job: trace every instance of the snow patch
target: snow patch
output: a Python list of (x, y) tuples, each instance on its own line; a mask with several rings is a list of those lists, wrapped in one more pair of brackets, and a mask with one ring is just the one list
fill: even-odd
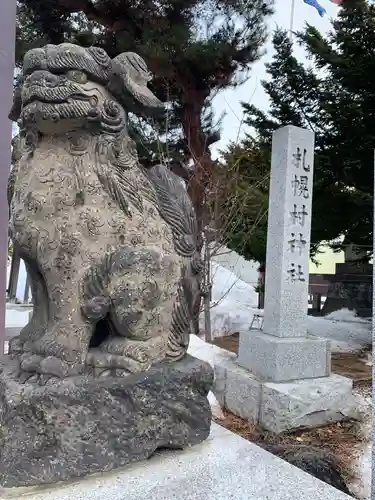
[[(211, 310), (211, 319), (212, 331), (215, 337), (223, 336), (248, 329), (255, 314), (263, 314), (263, 310), (258, 310), (258, 295), (255, 291), (254, 285), (249, 284), (242, 280), (233, 272), (214, 262), (212, 268), (213, 284)], [(308, 335), (331, 340), (332, 352), (352, 352), (372, 343), (371, 320), (358, 317), (355, 312), (347, 309), (343, 309), (322, 317), (308, 316), (307, 323)], [(203, 317), (201, 317), (201, 328), (204, 324)]]
[(234, 274), (243, 281), (251, 285), (256, 285), (258, 280), (258, 271), (259, 263), (252, 261), (248, 261), (243, 258), (236, 253), (223, 246), (213, 255), (212, 260), (215, 264), (223, 267)]
[[(212, 263), (212, 271), (213, 281), (211, 311), (211, 325), (213, 334), (217, 337), (230, 334), (238, 331), (249, 326), (254, 314), (257, 309), (258, 296), (255, 291), (254, 286), (247, 283), (239, 278), (232, 272), (218, 264)], [(201, 318), (201, 327), (204, 325), (203, 318)]]
[(332, 342), (332, 348), (333, 352), (350, 352), (358, 350), (372, 343), (372, 334), (371, 321), (357, 317), (354, 311), (343, 309), (322, 317), (318, 317), (308, 316), (308, 335), (330, 339)]
[(362, 318), (357, 315), (356, 311), (353, 311), (346, 308), (337, 311), (335, 311), (325, 316), (325, 318), (333, 321), (356, 322), (367, 324), (372, 319), (370, 318)]
[(29, 312), (31, 308), (25, 311), (10, 308), (7, 303), (5, 319), (5, 324), (6, 328), (21, 328), (27, 324), (29, 320)]

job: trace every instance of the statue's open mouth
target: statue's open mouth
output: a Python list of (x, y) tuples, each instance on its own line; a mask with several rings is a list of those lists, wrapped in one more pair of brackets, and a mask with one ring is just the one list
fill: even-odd
[(44, 98), (40, 98), (36, 96), (32, 96), (34, 97), (31, 97), (26, 100), (23, 99), (23, 107), (27, 106), (30, 104), (36, 103), (51, 104), (63, 104), (69, 101), (66, 99), (59, 99), (49, 100)]
[(42, 122), (56, 123), (62, 120), (75, 120), (83, 118), (97, 122), (101, 115), (98, 109), (98, 97), (94, 95), (84, 94), (78, 86), (69, 84), (67, 85), (56, 86), (52, 88), (37, 84), (23, 87), (21, 96), (22, 106), (20, 117), (23, 124), (27, 124), (35, 126), (39, 123), (40, 126), (45, 127)]
[(79, 89), (62, 86), (58, 86), (50, 88), (39, 85), (32, 85), (22, 90), (22, 103), (24, 107), (34, 102), (49, 104), (63, 104), (76, 99), (86, 101), (92, 98), (86, 94), (76, 91)]

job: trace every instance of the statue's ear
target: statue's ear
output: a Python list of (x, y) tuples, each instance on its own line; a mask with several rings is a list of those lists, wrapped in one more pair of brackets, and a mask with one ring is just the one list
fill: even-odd
[(21, 114), (22, 107), (21, 92), (23, 82), (23, 78), (22, 74), (20, 75), (19, 75), (15, 83), (13, 97), (13, 102), (12, 107), (8, 116), (9, 119), (15, 122), (18, 120)]
[(108, 89), (124, 106), (129, 111), (148, 116), (163, 113), (164, 109), (164, 105), (151, 91), (147, 86), (148, 83), (151, 79), (151, 75), (144, 60), (139, 55), (129, 52), (121, 54), (113, 59), (109, 78)]

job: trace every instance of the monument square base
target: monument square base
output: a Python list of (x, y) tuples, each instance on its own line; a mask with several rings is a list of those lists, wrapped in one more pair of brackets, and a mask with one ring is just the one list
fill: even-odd
[(351, 500), (349, 496), (280, 459), (237, 435), (213, 423), (207, 441), (183, 451), (168, 451), (158, 452), (149, 460), (128, 466), (122, 469), (88, 477), (72, 483), (54, 485), (43, 490), (27, 488), (23, 490), (0, 492), (0, 499), (35, 500), (140, 500), (151, 498), (155, 500), (281, 500), (324, 500)]
[(159, 448), (180, 449), (203, 442), (209, 434), (211, 421), (211, 412), (207, 397), (213, 381), (213, 371), (209, 364), (187, 355), (180, 361), (172, 363), (163, 363), (145, 372), (121, 378), (107, 378), (71, 377), (53, 385), (20, 384), (15, 377), (17, 362), (6, 356), (2, 363), (0, 379), (0, 487), (7, 488), (49, 484), (110, 470), (148, 458)]
[(268, 382), (260, 379), (248, 370), (239, 365), (237, 360), (234, 356), (232, 359), (224, 359), (215, 365), (215, 382), (212, 390), (221, 405), (234, 414), (252, 422), (267, 430), (277, 434), (302, 428), (312, 428), (336, 422), (360, 417), (352, 392), (352, 380), (335, 374), (325, 377), (303, 379), (280, 383)]
[(238, 359), (238, 364), (249, 370), (258, 378), (266, 381), (279, 382), (285, 382), (295, 380), (330, 376), (330, 341), (323, 339), (302, 337), (286, 338), (269, 335), (259, 330), (240, 332)]

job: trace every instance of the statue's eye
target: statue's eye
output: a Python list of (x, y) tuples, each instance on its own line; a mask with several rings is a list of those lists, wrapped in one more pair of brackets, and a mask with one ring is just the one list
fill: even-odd
[(72, 81), (83, 84), (87, 82), (87, 76), (84, 72), (77, 70), (72, 70), (67, 72), (67, 78)]

